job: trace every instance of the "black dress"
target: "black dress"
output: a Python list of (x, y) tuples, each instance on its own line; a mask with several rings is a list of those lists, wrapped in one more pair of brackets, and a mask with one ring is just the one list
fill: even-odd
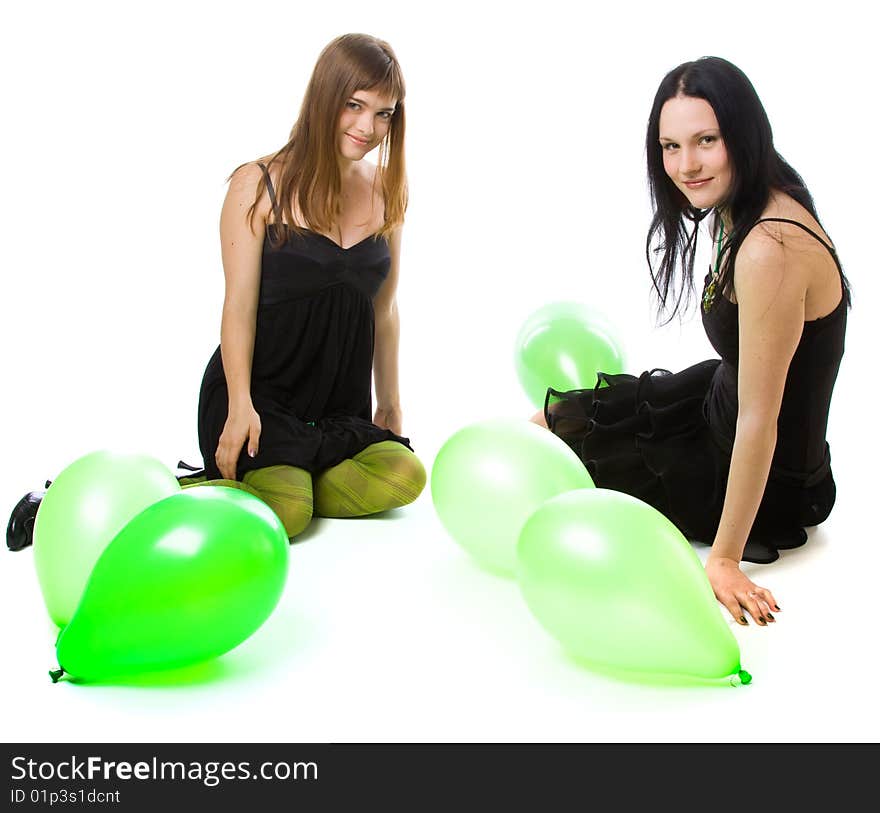
[[(279, 226), (269, 224), (264, 242), (251, 378), (251, 398), (262, 423), (258, 454), (252, 459), (244, 446), (237, 464), (237, 477), (251, 470), (282, 464), (303, 468), (313, 473), (322, 471), (380, 441), (393, 440), (411, 448), (408, 440), (372, 423), (372, 367), (374, 343), (374, 314), (372, 301), (390, 270), (390, 250), (386, 240), (373, 235), (346, 249), (324, 235), (311, 231), (291, 232), (287, 242), (276, 247), (271, 240)], [(209, 479), (221, 478), (214, 456), (228, 413), (228, 391), (219, 346), (207, 365), (201, 385), (198, 410), (199, 444)], [(276, 217), (281, 222), (271, 181), (263, 168)]]
[[(721, 359), (707, 360), (674, 374), (658, 368), (636, 376), (599, 373), (596, 389), (564, 392), (548, 389), (545, 413), (549, 427), (581, 457), (597, 486), (622, 491), (649, 503), (671, 519), (688, 539), (712, 544), (723, 508), (737, 416), (738, 306), (719, 294), (710, 308), (702, 311), (704, 330)], [(795, 547), (807, 540), (803, 528), (823, 522), (832, 510), (836, 494), (826, 433), (831, 396), (844, 348), (848, 298), (845, 293), (842, 271), (834, 249), (803, 224), (786, 220), (810, 233), (831, 252), (841, 276), (841, 302), (829, 315), (806, 323), (789, 367), (778, 422), (777, 442), (765, 491), (743, 559), (768, 562), (777, 556), (775, 549)]]

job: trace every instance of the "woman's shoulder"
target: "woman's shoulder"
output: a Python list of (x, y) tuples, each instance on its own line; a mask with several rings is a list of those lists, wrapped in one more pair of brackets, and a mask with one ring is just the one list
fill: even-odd
[(256, 161), (251, 161), (237, 166), (230, 174), (227, 180), (229, 185), (229, 193), (235, 195), (242, 195), (249, 194), (253, 199), (260, 181), (264, 178), (264, 173)]
[(795, 298), (804, 296), (804, 292), (827, 279), (837, 278), (833, 259), (821, 241), (830, 242), (818, 222), (804, 206), (786, 195), (776, 194), (772, 198), (762, 215), (746, 235), (736, 255), (734, 284), (738, 294), (747, 287), (765, 293), (769, 302), (779, 291), (787, 291)]
[(230, 222), (236, 222), (242, 218), (250, 224), (252, 229), (256, 227), (263, 229), (271, 218), (272, 206), (265, 183), (261, 184), (265, 174), (258, 164), (259, 159), (236, 166), (227, 179), (228, 184), (222, 211), (221, 222), (231, 218)]
[[(249, 204), (257, 203), (257, 211), (266, 216), (271, 208), (269, 189), (266, 183), (267, 173), (272, 186), (272, 192), (277, 190), (280, 178), (280, 168), (277, 163), (271, 163), (272, 155), (252, 160), (239, 165), (233, 170), (228, 179), (229, 187), (228, 192), (229, 196)], [(261, 193), (257, 201), (257, 192)]]
[(267, 170), (274, 183), (278, 174), (278, 166), (270, 166), (272, 156), (265, 156), (248, 161), (237, 166), (232, 172), (229, 177), (230, 183), (236, 183), (240, 185), (248, 185), (254, 187), (264, 178)]
[(823, 252), (821, 244), (810, 232), (819, 237), (823, 241), (830, 244), (830, 239), (812, 214), (801, 204), (785, 193), (776, 192), (772, 196), (757, 222), (746, 237), (744, 243), (749, 240), (757, 249), (773, 253), (778, 248), (787, 248), (797, 251), (818, 249)]
[(773, 197), (760, 217), (745, 235), (737, 255), (737, 265), (747, 262), (760, 264), (784, 261), (787, 257), (803, 259), (810, 257), (825, 258), (827, 251), (817, 237), (830, 245), (830, 241), (822, 228), (807, 209), (787, 195), (778, 195)]

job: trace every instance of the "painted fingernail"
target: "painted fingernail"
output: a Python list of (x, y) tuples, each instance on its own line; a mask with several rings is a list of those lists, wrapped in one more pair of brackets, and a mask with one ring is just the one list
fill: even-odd
[(767, 617), (770, 621), (774, 621), (775, 623), (775, 619), (771, 612), (770, 614), (768, 611), (767, 616)]
[(741, 624), (748, 625), (748, 623), (745, 617), (744, 616), (740, 616), (739, 620)]
[(256, 452), (253, 450), (249, 450), (249, 455), (252, 459), (253, 458), (256, 456)]
[(759, 616), (759, 623), (766, 625), (766, 620), (763, 616)]
[(775, 605), (776, 612), (777, 611), (781, 611), (781, 608), (777, 605)]

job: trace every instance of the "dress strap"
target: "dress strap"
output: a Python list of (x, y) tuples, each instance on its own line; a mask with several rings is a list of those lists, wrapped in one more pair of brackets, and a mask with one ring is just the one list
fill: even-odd
[(281, 223), (282, 219), (277, 202), (274, 187), (270, 175), (266, 166), (260, 162), (256, 162), (263, 172), (267, 190), (275, 217), (277, 223)]
[(762, 222), (782, 222), (797, 226), (812, 236), (817, 240), (828, 250), (835, 262), (839, 270), (841, 270), (840, 262), (837, 256), (835, 248), (814, 231), (801, 222), (791, 219), (770, 217), (768, 218), (762, 218), (758, 220), (753, 224), (752, 228)]

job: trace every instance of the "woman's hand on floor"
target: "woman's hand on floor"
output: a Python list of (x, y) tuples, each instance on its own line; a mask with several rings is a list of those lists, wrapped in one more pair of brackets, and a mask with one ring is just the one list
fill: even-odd
[(221, 475), (224, 479), (235, 480), (237, 472), (237, 462), (243, 446), (247, 442), (249, 456), (254, 457), (258, 453), (261, 428), (261, 423), (259, 415), (252, 405), (229, 411), (229, 413), (214, 457)]
[(780, 611), (776, 601), (770, 591), (755, 584), (740, 570), (739, 563), (734, 559), (723, 557), (714, 557), (710, 555), (705, 566), (707, 576), (717, 599), (730, 613), (737, 622), (743, 625), (747, 624), (745, 613), (749, 614), (760, 625), (764, 626), (769, 622), (776, 621), (770, 610)]

